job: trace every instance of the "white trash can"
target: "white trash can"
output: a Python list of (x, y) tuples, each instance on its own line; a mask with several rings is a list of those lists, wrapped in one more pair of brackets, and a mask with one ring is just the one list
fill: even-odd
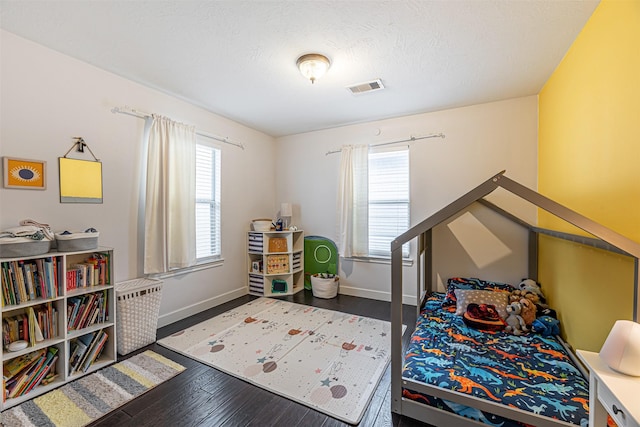
[(311, 282), (313, 295), (314, 297), (323, 298), (327, 299), (336, 297), (338, 292), (339, 282), (339, 276), (331, 274), (323, 273), (318, 273), (311, 276)]

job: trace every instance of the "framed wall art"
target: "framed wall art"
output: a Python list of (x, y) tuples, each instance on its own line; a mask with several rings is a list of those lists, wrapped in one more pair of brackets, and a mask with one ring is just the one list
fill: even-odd
[(59, 161), (60, 185), (60, 203), (103, 203), (102, 186), (102, 163), (98, 161), (83, 160), (60, 157)]
[(34, 160), (9, 157), (3, 157), (3, 182), (5, 188), (23, 189), (42, 190), (46, 190), (46, 161)]

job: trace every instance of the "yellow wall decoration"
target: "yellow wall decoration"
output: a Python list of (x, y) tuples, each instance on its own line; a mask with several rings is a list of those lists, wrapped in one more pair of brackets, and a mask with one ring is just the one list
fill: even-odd
[(102, 163), (98, 161), (92, 161), (66, 158), (66, 157), (59, 158), (60, 176), (60, 203), (103, 203), (102, 184)]
[[(603, 0), (599, 5), (559, 65), (540, 92), (539, 99), (538, 188), (540, 193), (636, 241), (640, 241), (640, 146), (638, 142), (638, 115), (640, 104), (640, 0)], [(542, 239), (540, 247), (540, 264), (539, 279), (551, 305), (561, 307), (563, 329), (570, 344), (576, 348), (598, 351), (616, 319), (632, 319), (633, 281), (633, 263), (623, 256), (611, 255), (601, 258), (597, 250), (584, 248), (550, 239)], [(538, 223), (542, 227), (571, 232), (563, 222), (541, 210)]]

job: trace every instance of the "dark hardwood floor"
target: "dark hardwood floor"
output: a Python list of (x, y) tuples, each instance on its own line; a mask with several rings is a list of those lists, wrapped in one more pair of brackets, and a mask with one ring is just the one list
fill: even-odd
[[(93, 423), (90, 427), (123, 426), (175, 426), (179, 427), (198, 426), (222, 426), (226, 427), (247, 426), (316, 426), (331, 427), (348, 425), (305, 406), (264, 390), (165, 348), (155, 343), (119, 359), (122, 360), (144, 350), (150, 349), (179, 363), (188, 368), (184, 372)], [(386, 302), (343, 295), (339, 295), (333, 299), (314, 298), (311, 292), (305, 290), (295, 295), (281, 298), (293, 302), (390, 321), (390, 304)], [(423, 423), (390, 413), (390, 370), (388, 367), (359, 426), (401, 427), (424, 426)], [(256, 297), (245, 296), (162, 328), (158, 330), (157, 338), (160, 339), (250, 301)], [(403, 337), (403, 347), (407, 345), (416, 320), (415, 306), (403, 306), (403, 321), (408, 328)]]

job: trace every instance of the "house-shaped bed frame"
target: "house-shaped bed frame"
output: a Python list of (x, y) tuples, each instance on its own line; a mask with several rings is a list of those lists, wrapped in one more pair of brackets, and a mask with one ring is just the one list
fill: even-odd
[[(502, 171), (396, 238), (391, 244), (391, 314), (392, 322), (391, 345), (391, 373), (392, 377), (391, 398), (391, 408), (393, 412), (439, 426), (458, 425), (464, 424), (482, 426), (480, 422), (467, 419), (402, 397), (402, 388), (408, 385), (414, 390), (539, 426), (555, 425), (551, 419), (530, 413), (514, 412), (509, 408), (456, 392), (442, 389), (402, 377), (404, 354), (402, 347), (402, 303), (403, 299), (402, 280), (402, 245), (418, 238), (417, 287), (417, 306), (418, 314), (426, 296), (435, 290), (433, 286), (432, 262), (433, 256), (432, 229), (477, 202), (491, 209), (528, 230), (528, 277), (537, 279), (538, 263), (538, 236), (542, 234), (598, 248), (631, 257), (634, 261), (634, 287), (633, 320), (637, 322), (640, 316), (639, 271), (640, 245), (633, 241), (601, 225), (506, 177)], [(596, 237), (589, 237), (540, 228), (526, 222), (483, 198), (500, 187)]]

